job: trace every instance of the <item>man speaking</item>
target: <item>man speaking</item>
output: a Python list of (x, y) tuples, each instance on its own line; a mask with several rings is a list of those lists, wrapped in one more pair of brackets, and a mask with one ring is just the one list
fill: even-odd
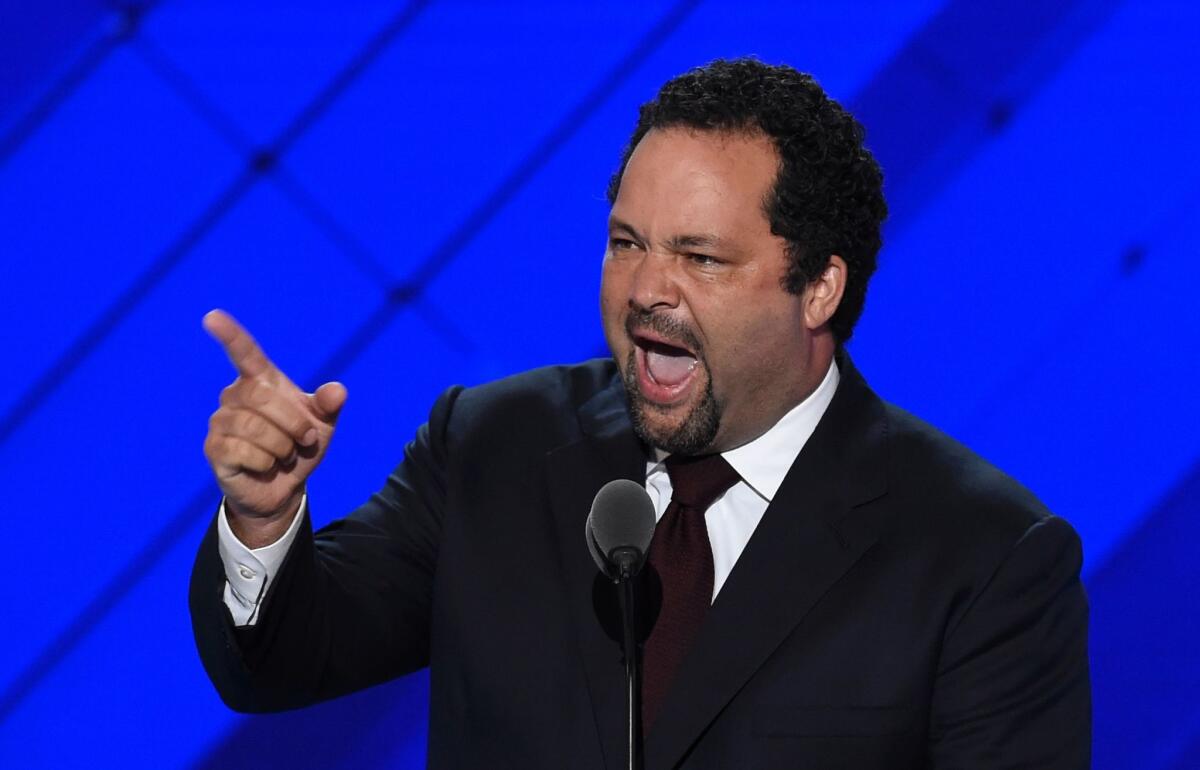
[(605, 612), (606, 585), (584, 543), (584, 523), (597, 490), (615, 478), (645, 485), (659, 517), (645, 572), (661, 589), (661, 606), (641, 650), (645, 768), (1077, 768), (1089, 763), (1090, 725), (1086, 600), (1079, 579), (1081, 548), (1076, 534), (1021, 486), (940, 432), (876, 397), (843, 349), (863, 306), (886, 212), (879, 173), (857, 122), (803, 73), (750, 60), (718, 61), (673, 79), (643, 108), (614, 180), (599, 305), (612, 358), (528, 372), (476, 388), (451, 388), (440, 397), (383, 489), (349, 517), (312, 532), (304, 486), (329, 447), (347, 391), (335, 382), (304, 394), (279, 371), (231, 316), (214, 310), (204, 320), (239, 372), (211, 419), (205, 450), (225, 498), (197, 558), (190, 595), (195, 635), (204, 665), (226, 704), (241, 711), (302, 707), (429, 666), (431, 673), (430, 767), (618, 768), (625, 758), (625, 683), (621, 646)]

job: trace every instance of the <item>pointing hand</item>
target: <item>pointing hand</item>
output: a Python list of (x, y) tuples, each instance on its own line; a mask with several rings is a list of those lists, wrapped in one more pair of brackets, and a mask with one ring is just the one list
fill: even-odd
[[(205, 315), (202, 325), (224, 348), (239, 377), (221, 392), (219, 408), (211, 415), (204, 450), (226, 500), (226, 509), (236, 534), (252, 548), (272, 542), (286, 530), (302, 499), (305, 481), (324, 456), (332, 437), (337, 417), (347, 397), (345, 386), (335, 382), (326, 383), (309, 395), (296, 386), (266, 356), (249, 333), (224, 311), (214, 310)], [(275, 536), (261, 544), (249, 543), (237, 523), (261, 533), (265, 525)]]

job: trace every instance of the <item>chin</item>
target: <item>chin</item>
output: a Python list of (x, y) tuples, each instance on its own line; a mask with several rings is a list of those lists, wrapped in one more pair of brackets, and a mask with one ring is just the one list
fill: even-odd
[[(668, 444), (676, 443), (676, 438), (688, 428), (691, 406), (679, 405), (669, 410), (642, 402), (634, 420), (635, 427), (643, 437), (655, 446), (664, 447)], [(668, 410), (678, 414), (667, 414)]]
[(643, 442), (672, 454), (697, 455), (709, 452), (720, 430), (722, 407), (713, 394), (711, 377), (705, 371), (705, 383), (698, 396), (686, 402), (662, 406), (649, 401), (642, 395), (637, 382), (636, 363), (632, 351), (622, 376), (627, 391), (630, 416), (634, 431)]

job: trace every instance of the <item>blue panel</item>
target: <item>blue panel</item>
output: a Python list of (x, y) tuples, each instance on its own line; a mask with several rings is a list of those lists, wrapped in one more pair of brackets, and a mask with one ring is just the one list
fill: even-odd
[(0, 387), (0, 416), (6, 415), (19, 397), (171, 243), (174, 238), (213, 201), (240, 169), (241, 163), (187, 107), (125, 49), (118, 49), (4, 168), (0, 178), (0, 232), (4, 233), (6, 280), (0, 283), (0, 327), (5, 329), (7, 356), (20, 363), (19, 375), (6, 377)]
[(543, 6), (515, 7), (504, 4), (436, 5), (425, 11), (401, 43), (393, 47), (297, 146), (286, 165), (339, 220), (359, 235), (399, 279), (414, 269), (475, 208), (584, 91), (600, 78), (661, 12), (661, 1), (632, 17), (620, 19), (621, 33), (613, 43), (619, 8), (584, 5), (576, 13), (547, 12)]
[[(208, 415), (215, 407), (218, 393), (235, 375), (217, 345), (200, 330), (199, 319), (206, 310), (219, 305), (230, 309), (256, 330), (269, 353), (301, 382), (380, 298), (379, 289), (368, 283), (268, 186), (259, 186), (199, 248), (6, 445), (0, 446), (0, 481), (21, 510), (37, 513), (12, 518), (5, 531), (18, 542), (45, 543), (44, 548), (23, 549), (7, 562), (12, 575), (39, 574), (36, 591), (24, 580), (0, 580), (0, 604), (29, 625), (17, 650), (6, 650), (0, 670), (0, 686), (4, 691), (71, 622), (71, 617), (101, 592), (161, 529), (201, 491), (210, 488), (213, 505), (217, 496), (200, 450)], [(144, 613), (181, 603), (187, 569), (181, 562), (178, 582), (157, 584), (158, 604), (139, 608)], [(61, 569), (41, 569), (49, 552), (66, 558)], [(132, 583), (149, 580), (149, 575), (136, 573), (121, 578)], [(103, 668), (94, 673), (98, 683), (109, 681)], [(141, 637), (142, 644), (155, 645), (153, 632)], [(49, 534), (47, 522), (65, 523)]]
[(917, 33), (850, 105), (867, 127), (870, 146), (886, 170), (886, 189), (894, 223), (916, 215), (929, 197), (1005, 124), (1053, 71), (1060, 67), (1112, 12), (1121, 0), (1076, 0), (1047, 3), (1036, 0), (1020, 0), (1004, 3), (950, 2)]
[[(197, 541), (206, 522), (197, 521), (178, 544), (162, 553), (160, 561), (148, 567), (141, 582), (92, 632), (88, 640), (49, 675), (16, 712), (0, 722), (0, 768), (51, 769), (88, 767), (181, 768), (203, 752), (235, 719), (215, 695), (195, 655), (186, 603), (187, 580)], [(53, 564), (73, 577), (80, 590), (96, 587), (88, 572), (75, 569), (71, 560), (48, 557), (43, 564)], [(127, 509), (144, 526), (156, 523), (134, 505)], [(100, 499), (93, 515), (114, 515)], [(130, 499), (115, 489), (106, 498)], [(36, 614), (22, 633), (36, 627)], [(26, 562), (19, 569), (31, 569)]]
[(327, 83), (358, 54), (361, 48), (405, 5), (401, 2), (363, 1), (338, 3), (269, 1), (248, 3), (225, 0), (172, 0), (148, 19), (143, 33), (195, 82), (202, 93), (217, 105), (255, 146), (271, 143)]
[[(1161, 2), (1129, 4), (1038, 94), (917, 219), (896, 223), (853, 347), (878, 390), (962, 438), (1017, 475), (1083, 530), (1090, 565), (1099, 563), (1114, 540), (1169, 488), (1200, 452), (1195, 434), (1174, 437), (1142, 464), (1145, 448), (1159, 445), (1161, 422), (1196, 371), (1195, 357), (1173, 355), (1161, 347), (1197, 349), (1197, 323), (1184, 304), (1165, 300), (1196, 271), (1195, 249), (1178, 227), (1164, 233), (1164, 217), (1186, 223), (1193, 195), (1200, 193), (1200, 155), (1180, 151), (1200, 135), (1200, 87), (1195, 76), (1177, 80), (1148, 78), (1146, 72), (1200, 73), (1193, 45), (1200, 33), (1200, 12), (1193, 6)], [(1123, 279), (1122, 254), (1136, 244), (1149, 250), (1142, 269)], [(1113, 485), (1130, 467), (1131, 458), (1140, 474), (1137, 483)]]
[(1085, 537), (1088, 570), (1104, 563), (1110, 550), (1200, 459), (1200, 421), (1190, 407), (1200, 375), (1200, 358), (1185, 352), (1200, 350), (1200, 321), (1191, 302), (1172, 294), (1179, 285), (1200, 285), (1200, 238), (1191, 224), (1200, 214), (1200, 204), (1188, 209), (1188, 227), (1147, 240), (1144, 265), (1131, 276), (1106, 282), (1072, 308), (1074, 316), (1050, 327), (1051, 339), (1069, 340), (1069, 344), (1038, 346), (1038, 356), (1025, 362), (966, 427), (970, 440), (1041, 494), (1054, 509), (1071, 520)]

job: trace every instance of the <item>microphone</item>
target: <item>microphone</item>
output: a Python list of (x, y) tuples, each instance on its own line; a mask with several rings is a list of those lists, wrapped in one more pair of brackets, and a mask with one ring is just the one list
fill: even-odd
[(585, 527), (588, 549), (601, 572), (607, 577), (617, 582), (631, 578), (638, 574), (644, 564), (656, 523), (654, 507), (646, 490), (635, 482), (625, 479), (617, 479), (605, 484), (595, 496)]
[(623, 628), (622, 641), (626, 686), (626, 770), (639, 770), (641, 763), (640, 740), (640, 690), (633, 579), (644, 565), (656, 524), (654, 507), (646, 490), (638, 483), (625, 479), (617, 479), (604, 485), (595, 497), (584, 528), (589, 551), (601, 572), (618, 585)]

